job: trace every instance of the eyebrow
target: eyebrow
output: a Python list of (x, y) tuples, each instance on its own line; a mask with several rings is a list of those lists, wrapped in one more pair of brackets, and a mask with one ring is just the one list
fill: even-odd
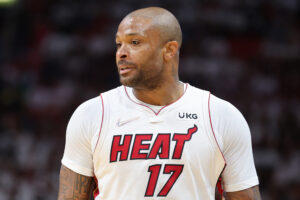
[[(133, 33), (124, 34), (127, 36), (131, 36), (139, 35), (143, 36), (141, 34), (136, 32), (131, 32)], [(118, 36), (118, 34), (116, 34), (116, 39)]]

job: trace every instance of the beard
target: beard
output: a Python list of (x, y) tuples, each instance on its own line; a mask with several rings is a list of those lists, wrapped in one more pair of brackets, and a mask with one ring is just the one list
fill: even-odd
[(120, 78), (120, 83), (125, 86), (131, 87), (136, 89), (140, 89), (153, 90), (160, 87), (162, 85), (163, 79), (162, 75), (163, 70), (163, 66), (162, 68), (158, 70), (152, 69), (148, 69), (144, 66), (140, 67), (142, 68), (135, 68), (133, 74), (127, 76), (123, 76), (119, 74)]

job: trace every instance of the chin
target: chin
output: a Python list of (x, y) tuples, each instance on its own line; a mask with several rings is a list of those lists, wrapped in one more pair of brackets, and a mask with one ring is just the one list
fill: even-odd
[(135, 87), (133, 86), (135, 85), (133, 80), (130, 78), (124, 78), (120, 77), (120, 83), (125, 86), (131, 87)]
[(146, 89), (151, 90), (157, 88), (159, 81), (152, 79), (148, 80), (143, 77), (145, 76), (131, 76), (123, 77), (125, 76), (120, 76), (120, 83), (125, 86), (130, 87), (137, 89)]

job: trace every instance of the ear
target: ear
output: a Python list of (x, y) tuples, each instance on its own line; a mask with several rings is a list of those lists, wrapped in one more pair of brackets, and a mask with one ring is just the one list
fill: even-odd
[(169, 60), (174, 58), (177, 55), (178, 51), (179, 45), (177, 41), (170, 41), (166, 43), (164, 47), (164, 55), (163, 55), (165, 60)]

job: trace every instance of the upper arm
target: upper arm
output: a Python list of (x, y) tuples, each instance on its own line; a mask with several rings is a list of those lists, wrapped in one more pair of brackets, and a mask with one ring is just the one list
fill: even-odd
[(79, 106), (73, 114), (68, 124), (67, 128), (65, 148), (63, 157), (62, 161), (62, 165), (60, 173), (59, 194), (59, 200), (80, 200), (89, 199), (91, 192), (94, 188), (95, 183), (93, 178), (94, 174), (93, 165), (93, 159), (92, 144), (94, 136), (99, 136), (95, 134), (97, 134), (100, 127), (99, 123), (102, 110), (101, 109), (101, 101), (99, 105), (99, 99), (94, 98), (94, 99), (88, 101)]
[(99, 98), (94, 98), (80, 105), (73, 114), (68, 124), (66, 134), (66, 138), (64, 154), (62, 160), (62, 164), (70, 169), (75, 172), (87, 176), (94, 176), (93, 163), (93, 145), (94, 145), (99, 132), (102, 112), (101, 107), (101, 102)]
[(92, 191), (95, 189), (96, 185), (94, 180), (93, 177), (89, 177), (87, 176), (81, 175), (69, 169), (63, 165), (62, 166), (60, 172), (59, 185), (59, 189), (58, 200), (89, 200), (92, 194)]
[(252, 148), (250, 131), (247, 122), (243, 116), (234, 106), (227, 102), (223, 100), (217, 98), (213, 96), (211, 104), (212, 114), (212, 121), (216, 134), (219, 138), (218, 143), (219, 141), (226, 162), (226, 166), (222, 174), (222, 177), (224, 185), (224, 191), (229, 192), (241, 191), (259, 184), (254, 163)]
[(244, 190), (233, 192), (227, 192), (226, 195), (227, 198), (225, 199), (232, 200), (261, 200), (261, 196), (260, 195), (258, 186), (255, 186)]

